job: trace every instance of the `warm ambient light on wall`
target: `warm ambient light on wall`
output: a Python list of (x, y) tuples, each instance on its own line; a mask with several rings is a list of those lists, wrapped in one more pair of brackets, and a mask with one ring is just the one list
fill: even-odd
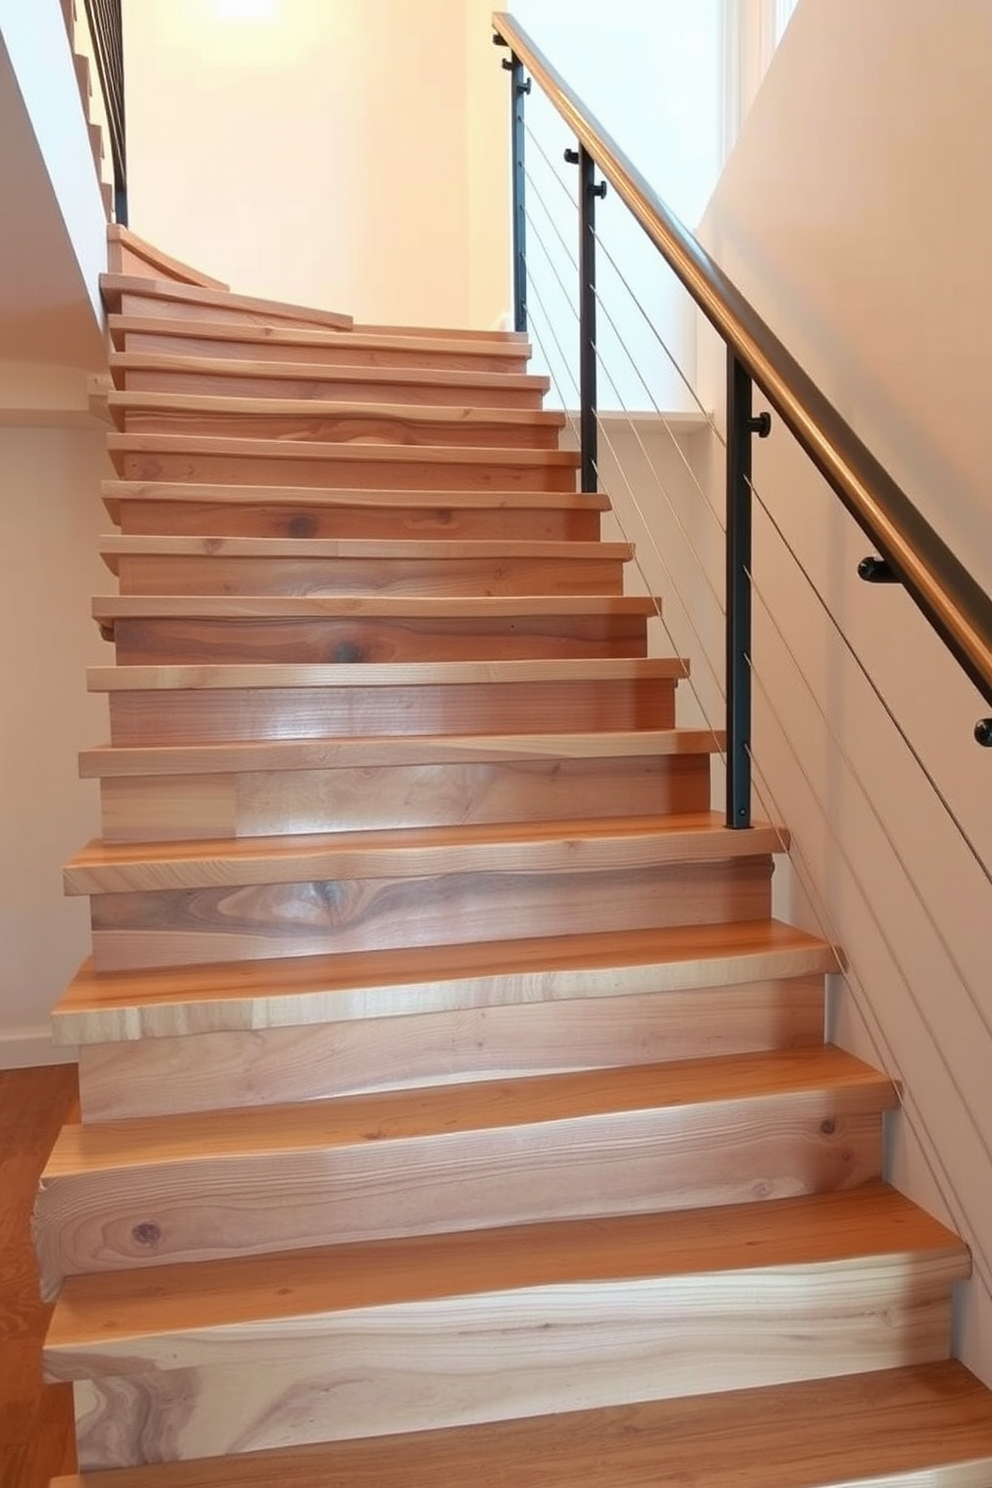
[(213, 0), (218, 13), (224, 19), (240, 21), (263, 21), (273, 18), (276, 7), (276, 0)]

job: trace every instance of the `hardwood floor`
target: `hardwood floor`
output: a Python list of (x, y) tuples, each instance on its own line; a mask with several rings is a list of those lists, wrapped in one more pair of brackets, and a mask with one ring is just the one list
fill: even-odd
[(71, 1385), (44, 1386), (41, 1375), (41, 1348), (51, 1309), (40, 1301), (36, 1264), (30, 1236), (30, 1219), (40, 1172), (62, 1124), (79, 1118), (76, 1066), (60, 1066), (0, 1072), (0, 1485), (4, 1488), (46, 1488), (52, 1476), (76, 1470)]

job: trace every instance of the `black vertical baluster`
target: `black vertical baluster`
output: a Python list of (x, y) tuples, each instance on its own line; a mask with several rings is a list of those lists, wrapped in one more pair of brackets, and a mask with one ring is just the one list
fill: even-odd
[(597, 364), (596, 347), (595, 200), (606, 195), (606, 183), (595, 184), (595, 160), (581, 145), (578, 151), (566, 150), (564, 159), (579, 166), (580, 391), (581, 486), (582, 492), (595, 492), (598, 488)]
[(728, 348), (727, 412), (726, 635), (727, 781), (726, 819), (728, 827), (743, 828), (751, 825), (751, 765), (750, 761), (751, 707), (750, 655), (751, 651), (751, 491), (752, 385), (750, 376)]
[(514, 323), (517, 332), (526, 332), (528, 328), (527, 311), (526, 250), (524, 98), (531, 90), (531, 80), (524, 77), (523, 65), (515, 54), (510, 61), (504, 60), (503, 65), (511, 74), (512, 211)]

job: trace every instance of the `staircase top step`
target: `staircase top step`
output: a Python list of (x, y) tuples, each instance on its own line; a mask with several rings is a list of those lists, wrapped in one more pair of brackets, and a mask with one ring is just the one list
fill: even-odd
[(506, 539), (406, 539), (208, 536), (198, 535), (121, 535), (114, 533), (100, 537), (100, 553), (113, 573), (120, 556), (164, 556), (222, 558), (303, 558), (352, 559), (365, 558), (381, 561), (400, 559), (462, 560), (533, 559), (629, 562), (635, 553), (631, 543), (565, 540), (534, 541)]
[(248, 505), (355, 506), (472, 509), (537, 509), (606, 511), (610, 508), (609, 498), (602, 494), (570, 492), (474, 491), (440, 491), (392, 489), (386, 491), (364, 488), (357, 489), (137, 481), (105, 481), (102, 486), (103, 499), (112, 517), (117, 522), (121, 501)]
[(697, 1295), (718, 1274), (832, 1266), (877, 1265), (882, 1258), (940, 1265), (947, 1283), (970, 1274), (968, 1251), (957, 1237), (893, 1189), (874, 1183), (855, 1189), (738, 1205), (601, 1219), (564, 1221), (337, 1245), (298, 1251), (75, 1276), (66, 1279), (47, 1335), (46, 1369), (63, 1377), (144, 1372), (156, 1358), (165, 1366), (181, 1346), (183, 1361), (241, 1355), (249, 1339), (257, 1344), (269, 1328), (286, 1330), (288, 1319), (306, 1320), (310, 1330), (337, 1317), (400, 1307), (443, 1311), (454, 1302), (500, 1294), (501, 1309), (511, 1318), (543, 1296), (567, 1287), (574, 1296), (606, 1285), (682, 1277)]
[(734, 985), (765, 979), (838, 971), (842, 964), (838, 951), (826, 941), (774, 920), (733, 924), (536, 938), (527, 940), (212, 964), (198, 969), (194, 981), (187, 967), (100, 973), (86, 961), (53, 1013), (54, 1038), (61, 1044), (89, 1044), (222, 1031), (298, 1026), (467, 1008)]
[[(228, 292), (230, 288), (228, 284), (201, 272), (165, 253), (119, 223), (109, 223), (107, 232), (112, 272), (123, 272), (116, 267), (114, 249), (123, 250), (143, 261), (151, 271), (158, 269), (169, 279), (220, 291)], [(122, 255), (118, 251), (116, 257), (118, 264)]]
[(96, 596), (92, 602), (92, 616), (103, 623), (121, 619), (202, 619), (247, 620), (262, 618), (351, 618), (399, 616), (410, 618), (461, 617), (470, 620), (487, 617), (573, 616), (655, 616), (659, 605), (649, 596), (563, 595), (408, 596), (372, 593), (365, 595), (246, 596), (238, 595), (124, 595)]
[(416, 403), (400, 404), (292, 398), (211, 395), (180, 392), (157, 392), (111, 391), (106, 399), (111, 414), (145, 413), (171, 413), (196, 419), (200, 415), (211, 414), (259, 419), (300, 416), (312, 419), (345, 420), (390, 420), (425, 426), (451, 424), (562, 429), (565, 423), (564, 412), (476, 405), (452, 406)]
[(81, 778), (302, 770), (451, 763), (691, 755), (711, 753), (724, 747), (723, 735), (707, 730), (672, 729), (560, 734), (506, 735), (406, 735), (319, 740), (293, 739), (180, 746), (99, 747), (81, 752), (79, 763)]
[[(261, 316), (272, 315), (301, 321), (305, 325), (316, 325), (349, 332), (353, 325), (353, 317), (341, 313), (311, 308), (269, 299), (232, 293), (225, 289), (129, 275), (109, 273), (100, 277), (101, 296), (109, 310), (118, 311), (123, 296), (131, 295), (171, 302), (178, 305), (213, 306), (224, 309), (241, 310)], [(197, 327), (204, 322), (193, 322)]]
[(435, 368), (389, 368), (286, 361), (235, 359), (200, 355), (145, 352), (111, 352), (110, 371), (122, 374), (132, 371), (154, 371), (195, 375), (212, 375), (231, 379), (294, 380), (312, 382), (391, 383), (425, 388), (451, 385), (482, 390), (494, 387), (545, 392), (550, 389), (550, 378), (544, 375)]
[(353, 330), (329, 328), (321, 330), (287, 324), (268, 326), (150, 316), (110, 314), (109, 329), (114, 340), (129, 333), (237, 343), (285, 346), (349, 347), (368, 351), (401, 349), (430, 354), (454, 352), (463, 357), (476, 355), (516, 362), (530, 357), (530, 346), (527, 340), (488, 339), (480, 333), (451, 331), (433, 335), (414, 329), (397, 331), (382, 329)]
[(820, 1047), (415, 1088), (343, 1096), (288, 1105), (268, 1105), (65, 1126), (56, 1141), (43, 1173), (43, 1185), (85, 1173), (90, 1176), (131, 1167), (165, 1167), (197, 1160), (330, 1151), (440, 1137), (455, 1139), (470, 1132), (537, 1127), (605, 1115), (665, 1110), (691, 1112), (706, 1107), (739, 1106), (742, 1121), (755, 1102), (788, 1099), (791, 1117), (798, 1120), (802, 1108), (822, 1113), (824, 1100), (832, 1117), (841, 1118), (895, 1108), (899, 1100), (890, 1079), (836, 1047)]
[(624, 866), (709, 862), (787, 851), (788, 837), (782, 828), (760, 823), (746, 830), (729, 829), (716, 812), (677, 815), (527, 823), (465, 824), (427, 828), (409, 828), (146, 843), (107, 843), (96, 839), (70, 860), (64, 871), (65, 891), (71, 895), (156, 890), (177, 890), (266, 883), (287, 883), (467, 872), (589, 872)]
[(94, 667), (87, 669), (88, 689), (97, 692), (168, 690), (356, 687), (392, 687), (559, 682), (623, 682), (633, 680), (685, 678), (689, 674), (688, 663), (681, 659), (565, 658), (551, 660), (517, 660), (399, 663), (344, 663), (169, 665), (141, 665)]
[(424, 445), (352, 442), (329, 442), (171, 433), (145, 434), (111, 434), (106, 437), (109, 454), (190, 454), (236, 456), (245, 458), (303, 460), (380, 464), (428, 464), (481, 465), (487, 467), (544, 467), (576, 470), (581, 462), (578, 452), (554, 449), (505, 447)]
[(908, 1368), (495, 1423), (129, 1469), (125, 1485), (117, 1472), (56, 1479), (54, 1488), (290, 1488), (479, 1488), (608, 1488), (850, 1488), (853, 1483), (898, 1488), (977, 1488), (992, 1481), (992, 1394), (956, 1360)]

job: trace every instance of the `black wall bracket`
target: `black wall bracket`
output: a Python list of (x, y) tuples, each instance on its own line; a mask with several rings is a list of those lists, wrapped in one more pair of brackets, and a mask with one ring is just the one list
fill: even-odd
[(867, 556), (859, 563), (857, 571), (859, 577), (866, 582), (876, 584), (897, 584), (901, 582), (898, 575), (884, 558), (873, 556)]

